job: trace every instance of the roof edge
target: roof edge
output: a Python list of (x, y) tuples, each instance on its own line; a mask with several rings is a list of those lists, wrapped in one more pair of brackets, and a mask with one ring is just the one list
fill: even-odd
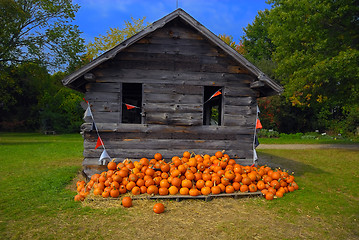
[(123, 41), (114, 47), (105, 52), (98, 57), (93, 60), (89, 63), (78, 69), (66, 77), (62, 81), (63, 85), (67, 86), (74, 81), (87, 72), (91, 70), (99, 65), (104, 62), (115, 57), (121, 50), (128, 47), (147, 35), (162, 27), (169, 22), (180, 15), (180, 13), (185, 11), (179, 8), (173, 12), (154, 22), (148, 26), (138, 33)]
[(104, 62), (115, 57), (117, 53), (133, 44), (144, 37), (158, 29), (161, 28), (169, 22), (178, 17), (179, 17), (206, 37), (210, 41), (212, 42), (237, 61), (242, 64), (247, 68), (250, 73), (256, 76), (258, 80), (263, 82), (272, 89), (279, 94), (283, 92), (283, 87), (267, 76), (253, 64), (223, 41), (217, 36), (182, 9), (179, 8), (171, 13), (154, 22), (138, 33), (123, 41), (111, 49), (105, 52), (95, 59), (89, 63), (75, 71), (66, 77), (62, 81), (63, 85), (68, 86), (73, 82), (86, 73), (90, 71)]
[(193, 27), (198, 30), (204, 35), (205, 35), (208, 40), (214, 43), (236, 60), (241, 63), (253, 74), (257, 76), (258, 80), (264, 82), (275, 91), (279, 94), (283, 92), (284, 88), (270, 78), (259, 69), (242, 55), (236, 51), (226, 43), (204, 26), (192, 17), (186, 12), (182, 10), (179, 14), (187, 22)]

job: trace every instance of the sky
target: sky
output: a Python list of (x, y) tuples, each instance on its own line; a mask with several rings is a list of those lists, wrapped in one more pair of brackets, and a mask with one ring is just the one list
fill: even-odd
[(87, 43), (100, 35), (105, 35), (109, 28), (124, 28), (124, 21), (131, 21), (131, 17), (138, 19), (146, 17), (145, 22), (150, 23), (156, 21), (175, 10), (178, 1), (178, 6), (188, 13), (216, 35), (220, 34), (224, 34), (233, 36), (233, 40), (238, 43), (241, 38), (244, 34), (243, 29), (254, 21), (255, 17), (260, 10), (269, 9), (271, 5), (265, 4), (266, 0), (75, 0), (72, 2), (80, 6), (73, 24), (78, 25), (83, 37)]

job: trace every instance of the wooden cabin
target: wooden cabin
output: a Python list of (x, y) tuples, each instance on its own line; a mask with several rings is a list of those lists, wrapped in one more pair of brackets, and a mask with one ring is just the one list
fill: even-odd
[[(110, 157), (121, 161), (127, 158), (135, 160), (145, 157), (152, 158), (158, 151), (168, 161), (175, 155), (181, 156), (185, 150), (199, 154), (213, 154), (219, 150), (224, 150), (240, 164), (253, 164), (254, 139), (257, 110), (257, 98), (277, 94), (282, 91), (282, 87), (269, 78), (256, 67), (183, 10), (178, 9), (150, 25), (142, 31), (121, 43), (63, 79), (63, 84), (68, 87), (83, 92), (91, 108), (95, 122), (102, 140)], [(97, 135), (92, 126), (92, 121), (90, 117), (81, 127), (84, 139), (84, 172), (89, 175), (104, 168), (99, 163), (102, 147), (95, 150)], [(219, 90), (222, 94), (211, 98)], [(136, 106), (128, 110), (127, 106)]]

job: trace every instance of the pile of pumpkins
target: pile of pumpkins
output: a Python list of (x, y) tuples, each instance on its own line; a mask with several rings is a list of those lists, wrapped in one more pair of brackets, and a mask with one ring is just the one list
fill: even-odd
[(117, 198), (121, 195), (129, 192), (133, 195), (145, 194), (154, 195), (177, 195), (177, 194), (194, 196), (203, 195), (242, 192), (254, 192), (261, 191), (266, 199), (281, 198), (286, 193), (297, 190), (298, 186), (293, 175), (280, 169), (272, 169), (267, 166), (243, 166), (237, 163), (222, 151), (218, 151), (213, 155), (198, 155), (185, 151), (182, 157), (174, 156), (169, 163), (163, 160), (161, 153), (156, 153), (153, 159), (143, 158), (138, 161), (132, 161), (127, 159), (122, 162), (117, 163), (113, 160), (107, 164), (108, 170), (101, 173), (92, 175), (90, 182), (80, 181), (77, 182), (77, 194), (74, 201), (83, 201), (90, 192), (104, 198)]

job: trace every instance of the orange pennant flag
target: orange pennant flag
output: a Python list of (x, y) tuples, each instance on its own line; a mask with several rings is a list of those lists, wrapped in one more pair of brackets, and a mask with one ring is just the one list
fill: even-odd
[(220, 90), (218, 90), (212, 97), (212, 98), (222, 94)]
[(102, 139), (99, 137), (98, 136), (97, 142), (95, 148), (96, 149), (101, 146), (103, 145)]
[(125, 104), (128, 110), (131, 109), (135, 108), (135, 106), (127, 104)]
[(262, 129), (262, 125), (259, 119), (257, 117), (256, 125), (256, 129)]

